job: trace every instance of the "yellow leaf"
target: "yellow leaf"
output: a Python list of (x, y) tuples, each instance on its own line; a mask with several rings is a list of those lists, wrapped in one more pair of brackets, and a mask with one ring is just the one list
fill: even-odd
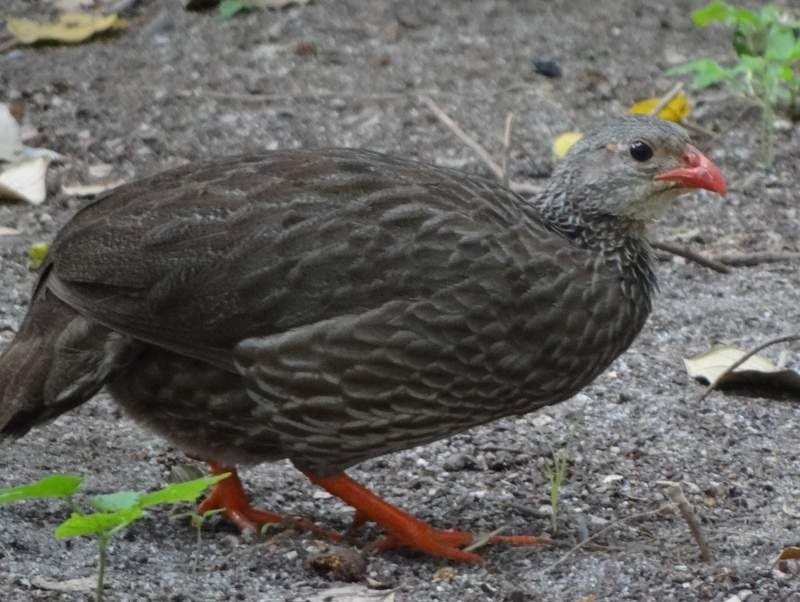
[(66, 13), (59, 16), (55, 21), (47, 23), (39, 23), (30, 19), (18, 18), (11, 18), (7, 20), (7, 28), (17, 41), (24, 44), (32, 44), (45, 41), (69, 43), (80, 43), (98, 33), (115, 30), (125, 27), (125, 21), (115, 14), (103, 15), (84, 13)]
[[(685, 94), (681, 92), (674, 97), (657, 115), (662, 119), (675, 122), (682, 122), (690, 113), (690, 109), (688, 100)], [(661, 99), (659, 98), (651, 98), (635, 103), (629, 110), (630, 113), (639, 114), (649, 114), (657, 105)]]
[(561, 134), (554, 139), (552, 145), (552, 149), (554, 156), (558, 159), (563, 158), (574, 144), (578, 142), (584, 135), (580, 132), (568, 132)]

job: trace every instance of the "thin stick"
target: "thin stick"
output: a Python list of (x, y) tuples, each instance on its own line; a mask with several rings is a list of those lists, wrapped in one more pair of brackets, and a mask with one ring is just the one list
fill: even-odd
[(513, 120), (514, 116), (513, 112), (509, 112), (506, 117), (504, 134), (504, 138), (502, 160), (502, 168), (503, 176), (502, 181), (504, 186), (508, 187), (510, 183), (509, 163), (512, 129)]
[(683, 82), (678, 82), (667, 92), (649, 112), (649, 116), (656, 116), (662, 110), (683, 90), (684, 84)]
[(539, 571), (539, 574), (544, 574), (552, 570), (563, 563), (573, 554), (583, 548), (588, 544), (619, 525), (627, 522), (658, 514), (668, 509), (672, 509), (674, 504), (666, 504), (656, 509), (635, 514), (614, 521), (588, 538), (580, 542), (568, 550), (565, 554), (552, 564)]
[(697, 401), (702, 401), (714, 390), (727, 375), (734, 371), (740, 366), (753, 356), (762, 350), (770, 346), (781, 343), (800, 340), (800, 334), (794, 334), (792, 335), (787, 335), (772, 339), (756, 347), (747, 353), (741, 358), (735, 362), (723, 372), (713, 381), (707, 387), (697, 399)]
[[(291, 94), (252, 94), (229, 92), (205, 91), (201, 94), (193, 90), (182, 90), (177, 95), (185, 97), (200, 95), (204, 97), (230, 101), (252, 102), (263, 103), (278, 101), (320, 100), (333, 98), (367, 100), (390, 100), (415, 97), (420, 93), (416, 91), (408, 92), (401, 92), (357, 93), (346, 93), (327, 90), (305, 91)], [(444, 93), (434, 90), (422, 92), (429, 96), (441, 95)]]
[(697, 516), (685, 496), (679, 483), (671, 482), (667, 486), (667, 496), (673, 502), (688, 525), (691, 533), (700, 550), (701, 559), (705, 562), (711, 562), (711, 555), (709, 547), (703, 533)]
[(730, 269), (723, 264), (695, 252), (688, 248), (668, 242), (662, 241), (655, 241), (651, 243), (651, 247), (679, 256), (720, 273), (730, 273)]
[(475, 541), (468, 546), (464, 548), (464, 551), (471, 552), (476, 550), (486, 545), (491, 541), (492, 537), (506, 531), (508, 527), (505, 525), (503, 525), (489, 533), (486, 534), (475, 539)]
[(720, 255), (715, 257), (716, 261), (726, 265), (738, 267), (747, 266), (753, 266), (765, 263), (787, 262), (789, 261), (800, 260), (800, 253), (792, 252), (786, 253), (762, 253), (742, 254)]
[(433, 99), (428, 96), (420, 95), (419, 100), (428, 107), (441, 122), (451, 130), (451, 132), (476, 153), (479, 157), (491, 170), (498, 179), (502, 181), (504, 176), (502, 168), (494, 161), (489, 153), (475, 140), (464, 131), (461, 127), (446, 114)]
[(4, 42), (0, 43), (0, 54), (3, 54), (15, 48), (21, 44), (18, 40), (12, 38), (12, 39), (8, 40)]

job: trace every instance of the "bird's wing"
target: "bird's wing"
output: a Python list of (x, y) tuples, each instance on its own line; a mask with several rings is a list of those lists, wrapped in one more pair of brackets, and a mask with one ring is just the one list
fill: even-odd
[[(512, 232), (532, 216), (521, 214), (522, 199), (481, 179), (360, 150), (276, 152), (184, 167), (119, 188), (78, 213), (61, 231), (52, 248), (47, 286), (64, 301), (88, 317), (126, 334), (233, 370), (231, 351), (239, 341), (257, 336), (264, 337), (348, 315), (359, 315), (398, 300), (425, 299), (466, 279), (465, 270), (475, 271), (502, 296), (514, 283), (502, 271), (525, 246)], [(564, 244), (541, 224), (526, 224), (525, 229), (557, 246)]]

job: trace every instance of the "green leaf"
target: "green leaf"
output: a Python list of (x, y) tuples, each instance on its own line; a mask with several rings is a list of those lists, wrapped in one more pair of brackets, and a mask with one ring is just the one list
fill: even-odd
[(81, 477), (70, 475), (51, 475), (29, 484), (10, 488), (0, 489), (0, 505), (17, 501), (37, 498), (60, 497), (67, 497), (76, 491), (83, 481)]
[(691, 17), (694, 25), (701, 28), (715, 22), (729, 22), (733, 15), (733, 7), (730, 6), (718, 0), (714, 0), (705, 6), (692, 12)]
[(693, 87), (698, 88), (703, 88), (731, 77), (732, 71), (724, 68), (715, 61), (711, 59), (701, 59), (677, 66), (667, 71), (667, 75), (690, 73), (694, 74)]
[(181, 483), (171, 484), (161, 489), (142, 495), (139, 499), (138, 503), (141, 508), (145, 508), (154, 505), (166, 503), (193, 502), (207, 488), (228, 477), (232, 473), (225, 473), (220, 475), (198, 479)]
[(248, 8), (247, 3), (243, 0), (222, 0), (218, 7), (219, 13), (223, 18), (227, 19), (231, 18), (240, 12)]
[(85, 515), (77, 513), (73, 513), (70, 518), (59, 525), (55, 531), (55, 536), (60, 539), (86, 535), (112, 535), (142, 516), (143, 512), (140, 507), (131, 507), (112, 512), (101, 512)]
[(781, 61), (788, 59), (794, 50), (796, 43), (795, 35), (793, 31), (787, 28), (773, 25), (770, 29), (767, 37), (766, 58)]
[(135, 507), (140, 505), (139, 502), (143, 494), (139, 492), (131, 491), (121, 491), (110, 494), (100, 495), (92, 497), (89, 501), (96, 509), (102, 512), (114, 512), (121, 510)]

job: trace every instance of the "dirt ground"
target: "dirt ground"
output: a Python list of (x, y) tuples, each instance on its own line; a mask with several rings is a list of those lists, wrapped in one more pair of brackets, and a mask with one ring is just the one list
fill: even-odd
[[(0, 100), (23, 100), (26, 124), (37, 131), (26, 143), (59, 151), (66, 159), (50, 169), (48, 202), (41, 206), (0, 203), (0, 224), (21, 231), (17, 237), (0, 237), (0, 347), (11, 338), (25, 311), (33, 275), (27, 271), (25, 253), (31, 243), (49, 239), (83, 201), (61, 193), (61, 185), (141, 177), (186, 161), (261, 149), (332, 145), (365, 147), (488, 174), (486, 166), (422, 105), (417, 94), (428, 95), (497, 156), (501, 150), (505, 115), (514, 111), (513, 178), (537, 186), (552, 168), (550, 140), (565, 129), (585, 130), (642, 98), (663, 93), (675, 82), (662, 74), (671, 65), (699, 56), (728, 56), (726, 32), (694, 30), (687, 15), (701, 2), (634, 0), (514, 1), (321, 0), (280, 11), (257, 11), (224, 21), (214, 12), (186, 13), (179, 2), (148, 0), (133, 5), (129, 27), (117, 35), (74, 47), (20, 48), (0, 55)], [(616, 601), (629, 600), (800, 601), (800, 571), (790, 563), (771, 563), (782, 547), (800, 544), (800, 477), (797, 399), (716, 392), (702, 402), (680, 359), (722, 341), (748, 347), (800, 327), (800, 274), (797, 261), (736, 268), (723, 274), (668, 256), (658, 266), (661, 289), (649, 324), (630, 350), (577, 398), (521, 419), (502, 421), (435, 444), (365, 462), (350, 472), (381, 494), (432, 524), (487, 531), (505, 525), (509, 532), (551, 532), (546, 467), (555, 449), (570, 459), (559, 510), (560, 524), (553, 547), (482, 549), (485, 565), (468, 566), (397, 552), (367, 556), (367, 570), (358, 587), (379, 584), (394, 590), (372, 592), (394, 601)], [(322, 545), (307, 535), (284, 533), (267, 540), (243, 537), (216, 518), (206, 528), (198, 551), (193, 528), (157, 510), (111, 544), (109, 600), (236, 600), (291, 601), (336, 599), (330, 589), (342, 586), (304, 563)], [(680, 200), (652, 235), (708, 253), (800, 251), (800, 125), (785, 123), (778, 133), (775, 165), (766, 171), (757, 164), (757, 119), (716, 89), (695, 96), (695, 119), (717, 135), (696, 140), (727, 175), (730, 191), (725, 200), (702, 194)], [(181, 455), (125, 418), (104, 395), (1, 451), (0, 487), (27, 482), (56, 471), (85, 475), (87, 493), (158, 488)], [(66, 515), (60, 504), (42, 501), (0, 507), (0, 600), (87, 600), (90, 594), (51, 592), (35, 584), (94, 575), (97, 550), (90, 539), (57, 541), (51, 531)], [(255, 501), (267, 508), (309, 517), (330, 528), (346, 531), (352, 511), (317, 490), (287, 464), (271, 464), (242, 471)], [(714, 560), (703, 563), (685, 522), (677, 514), (654, 512), (666, 502), (664, 481), (679, 481), (701, 520)], [(1, 15), (44, 15), (50, 3), (6, 0)], [(534, 72), (534, 59), (556, 59), (564, 76), (553, 80)], [(572, 545), (611, 526), (590, 544), (563, 558)], [(800, 368), (797, 344), (788, 355), (789, 366)], [(766, 353), (777, 360), (780, 347)]]

